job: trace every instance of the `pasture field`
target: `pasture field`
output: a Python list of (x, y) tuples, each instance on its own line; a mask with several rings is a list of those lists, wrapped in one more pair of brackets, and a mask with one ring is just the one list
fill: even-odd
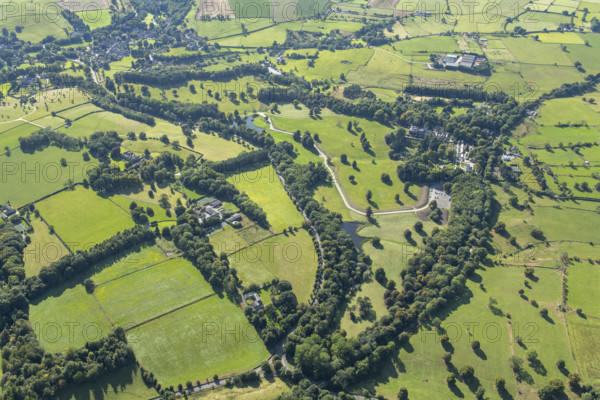
[(546, 101), (540, 109), (539, 117), (535, 120), (541, 125), (553, 125), (559, 123), (579, 123), (583, 122), (590, 125), (600, 125), (600, 114), (594, 111), (585, 104), (587, 104), (575, 98), (559, 98)]
[(83, 21), (92, 30), (104, 27), (110, 25), (112, 17), (111, 12), (107, 9), (102, 10), (87, 10), (76, 13)]
[[(10, 155), (0, 155), (0, 162), (2, 166), (3, 189), (0, 199), (0, 204), (10, 201), (13, 206), (19, 207), (39, 199), (56, 191), (63, 189), (69, 180), (75, 183), (81, 182), (89, 170), (98, 164), (97, 160), (83, 161), (82, 152), (72, 152), (52, 146), (41, 151), (37, 151), (32, 154), (24, 153), (19, 149), (12, 151)], [(63, 157), (66, 161), (66, 167), (60, 162)]]
[(272, 45), (275, 42), (280, 43), (284, 43), (286, 39), (286, 29), (297, 30), (301, 28), (301, 22), (289, 22), (282, 24), (276, 25), (250, 33), (246, 36), (238, 35), (220, 39), (215, 39), (214, 41), (223, 47), (233, 47), (254, 48), (264, 46), (264, 47)]
[(194, 146), (194, 150), (202, 153), (202, 157), (208, 160), (215, 161), (219, 161), (234, 157), (241, 153), (241, 152), (254, 150), (254, 147), (245, 143), (241, 144), (233, 140), (227, 140), (216, 135), (199, 132), (193, 140)]
[[(109, 238), (118, 232), (134, 226), (134, 222), (127, 213), (108, 200), (101, 197), (91, 190), (80, 187), (76, 187), (73, 191), (67, 190), (42, 201), (35, 205), (49, 225), (53, 225), (58, 235), (70, 246), (74, 246), (78, 248), (82, 246), (101, 242)], [(86, 225), (82, 225), (81, 221), (86, 221)]]
[(28, 136), (39, 129), (39, 127), (26, 123), (20, 121), (12, 122), (0, 125), (0, 151), (5, 152), (5, 148), (7, 147), (11, 149), (14, 149), (19, 146), (19, 137)]
[(543, 31), (544, 29), (551, 30), (556, 30), (561, 23), (566, 24), (570, 23), (570, 17), (559, 14), (546, 13), (533, 11), (529, 11), (519, 16), (518, 19), (511, 22), (506, 25), (506, 32), (513, 32), (515, 27), (520, 26), (530, 32), (534, 32)]
[(31, 302), (30, 311), (30, 319), (38, 337), (40, 343), (47, 351), (62, 352), (72, 347), (77, 348), (92, 340), (97, 340), (107, 335), (112, 326), (111, 322), (103, 312), (100, 306), (93, 296), (87, 293), (80, 281), (72, 280), (49, 290), (46, 296)]
[[(330, 79), (339, 80), (342, 73), (346, 75), (351, 71), (355, 71), (358, 67), (366, 64), (370, 59), (373, 54), (374, 49), (365, 48), (360, 49), (340, 50), (333, 52), (328, 50), (320, 51), (317, 59), (314, 60), (314, 67), (308, 66), (309, 59), (287, 59), (285, 65), (278, 66), (282, 71), (289, 72), (293, 71), (297, 75), (302, 76), (309, 81), (313, 79)], [(286, 54), (292, 53), (313, 55), (315, 50), (302, 51), (294, 50), (288, 50)]]
[(303, 218), (288, 196), (280, 181), (278, 176), (272, 166), (270, 165), (257, 169), (243, 172), (227, 177), (228, 181), (236, 186), (241, 192), (245, 192), (249, 198), (261, 206), (267, 215), (267, 220), (274, 231), (278, 232), (290, 226), (294, 227), (298, 227), (302, 224)]
[(130, 204), (134, 201), (140, 207), (142, 207), (147, 210), (149, 208), (153, 210), (154, 214), (153, 216), (148, 216), (149, 221), (171, 221), (174, 223), (176, 222), (176, 218), (173, 210), (170, 208), (170, 215), (167, 214), (167, 210), (156, 204), (156, 199), (151, 202), (146, 201), (148, 200), (133, 199), (124, 195), (114, 195), (109, 199), (126, 212), (131, 215), (130, 208)]
[[(479, 270), (476, 275), (477, 279), (468, 281), (468, 289), (456, 307), (448, 307), (439, 314), (443, 318), (442, 326), (450, 338), (450, 344), (445, 350), (439, 342), (440, 334), (429, 328), (422, 328), (379, 373), (377, 378), (361, 386), (374, 394), (391, 398), (396, 394), (401, 386), (407, 387), (412, 399), (462, 397), (470, 396), (480, 383), (492, 400), (500, 398), (494, 387), (495, 378), (500, 375), (506, 379), (508, 392), (514, 396), (517, 388), (524, 396), (533, 395), (536, 389), (526, 384), (516, 382), (507, 360), (513, 354), (520, 358), (524, 357), (524, 352), (514, 340), (517, 335), (522, 336), (527, 347), (538, 351), (541, 366), (524, 363), (526, 371), (536, 381), (536, 386), (553, 378), (565, 378), (553, 365), (559, 357), (565, 359), (569, 370), (573, 369), (574, 363), (568, 349), (568, 340), (565, 327), (554, 312), (549, 312), (555, 324), (550, 324), (537, 315), (537, 309), (532, 306), (524, 306), (525, 301), (515, 292), (522, 284), (522, 269), (497, 267)], [(552, 271), (539, 272), (539, 279), (526, 294), (531, 298), (535, 297), (541, 303), (555, 301), (560, 298), (559, 275)], [(454, 389), (449, 389), (444, 380), (447, 374), (461, 369), (466, 364), (474, 367), (477, 384), (469, 385), (459, 381)], [(441, 358), (445, 351), (452, 352), (452, 363), (447, 368)], [(470, 346), (473, 339), (481, 342), (481, 350), (475, 353)], [(496, 305), (498, 312), (488, 307), (490, 297), (499, 301)], [(479, 280), (483, 283), (485, 291), (478, 287)], [(507, 288), (515, 288), (513, 293), (507, 292)], [(504, 313), (510, 313), (511, 319), (506, 318)]]
[(581, 308), (585, 314), (589, 314), (592, 316), (600, 316), (600, 306), (596, 300), (600, 281), (600, 266), (584, 262), (580, 263), (574, 263), (568, 266), (568, 294), (567, 299), (568, 305), (574, 309)]
[(553, 65), (555, 64), (567, 66), (572, 66), (572, 63), (565, 52), (561, 50), (560, 45), (552, 43), (544, 43), (536, 41), (532, 38), (523, 38), (503, 37), (502, 41), (507, 48), (521, 64)]
[(126, 326), (137, 324), (188, 303), (206, 296), (212, 293), (212, 289), (202, 276), (199, 270), (186, 260), (180, 258), (167, 261), (135, 272), (98, 285), (95, 291), (94, 295), (109, 315), (115, 324)]
[(569, 145), (569, 143), (588, 142), (592, 143), (600, 140), (600, 132), (592, 127), (566, 127), (564, 128), (552, 126), (541, 126), (536, 128), (537, 134), (530, 135), (520, 138), (519, 142), (526, 147), (544, 147), (546, 143), (547, 143), (554, 147), (559, 146), (559, 144)]
[(223, 253), (228, 254), (228, 255), (239, 251), (243, 248), (256, 242), (259, 242), (273, 235), (274, 234), (250, 221), (243, 215), (242, 228), (235, 228), (228, 226), (210, 235), (209, 238), (210, 242), (213, 246), (216, 254)]
[(269, 282), (274, 278), (290, 281), (299, 302), (307, 302), (311, 294), (318, 264), (317, 254), (310, 235), (303, 228), (292, 234), (273, 236), (249, 247), (229, 255), (230, 266), (236, 269), (239, 277), (245, 287), (253, 283), (261, 285)]
[(158, 394), (154, 389), (147, 387), (143, 381), (139, 367), (134, 365), (130, 365), (113, 372), (103, 375), (92, 382), (74, 385), (58, 393), (57, 398), (61, 400), (136, 400), (142, 398), (150, 398), (154, 397)]
[(226, 299), (214, 296), (144, 324), (135, 330), (135, 334), (130, 343), (141, 365), (152, 371), (163, 386), (174, 385), (191, 381), (211, 379), (214, 374), (222, 375), (244, 371), (257, 366), (270, 356), (257, 333), (247, 320), (240, 308)]
[(42, 267), (49, 265), (53, 262), (57, 261), (70, 252), (68, 250), (56, 236), (50, 233), (46, 224), (38, 218), (32, 218), (30, 222), (33, 232), (29, 233), (30, 242), (24, 250), (24, 258), (25, 272), (27, 276), (34, 276), (38, 274)]
[(600, 365), (600, 321), (591, 318), (583, 319), (575, 314), (571, 314), (567, 316), (568, 327), (574, 354), (581, 375), (584, 380), (593, 384), (598, 384), (600, 377), (599, 369)]
[[(355, 205), (363, 209), (370, 205), (375, 209), (385, 210), (411, 204), (417, 201), (420, 191), (417, 186), (411, 186), (410, 194), (404, 193), (403, 185), (394, 173), (397, 162), (389, 159), (387, 153), (389, 149), (385, 143), (384, 137), (389, 128), (372, 121), (342, 116), (323, 117), (316, 120), (312, 119), (282, 118), (273, 114), (272, 118), (276, 128), (292, 132), (298, 129), (302, 132), (308, 130), (313, 134), (318, 133), (321, 141), (318, 145), (331, 159), (334, 164), (337, 176), (346, 194)], [(365, 152), (362, 148), (360, 140), (361, 132), (363, 132), (371, 145), (372, 154)], [(362, 131), (348, 132), (347, 127), (349, 122), (357, 122), (359, 127)], [(393, 184), (389, 185), (381, 181), (381, 173), (389, 173)], [(368, 203), (365, 196), (368, 190), (372, 191), (372, 203)], [(347, 165), (341, 162), (341, 154), (347, 154)], [(396, 193), (400, 195), (401, 204), (396, 203), (394, 197)], [(349, 179), (350, 174), (355, 176), (354, 185)], [(356, 169), (350, 165), (356, 160)]]

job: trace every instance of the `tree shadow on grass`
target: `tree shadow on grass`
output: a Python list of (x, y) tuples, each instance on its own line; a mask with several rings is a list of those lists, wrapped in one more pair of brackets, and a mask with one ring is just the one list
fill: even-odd
[(447, 384), (448, 387), (455, 397), (459, 398), (463, 398), (465, 397), (464, 393), (460, 390), (456, 384)]
[(479, 358), (483, 360), (487, 360), (487, 356), (485, 352), (480, 348), (475, 350), (474, 351), (474, 352)]
[(539, 375), (546, 376), (547, 374), (547, 370), (540, 360), (538, 359), (537, 359), (529, 363), (530, 367)]

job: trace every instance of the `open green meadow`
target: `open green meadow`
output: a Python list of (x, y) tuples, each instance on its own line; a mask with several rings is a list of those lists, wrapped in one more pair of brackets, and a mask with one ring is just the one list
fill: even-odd
[(267, 283), (276, 278), (290, 282), (299, 302), (307, 302), (311, 294), (318, 264), (318, 258), (310, 235), (305, 230), (301, 229), (292, 234), (288, 233), (271, 237), (261, 241), (247, 248), (241, 247), (239, 251), (229, 255), (230, 266), (236, 269), (238, 276), (245, 287), (251, 284), (261, 285)]
[(250, 369), (257, 366), (270, 356), (254, 328), (248, 322), (240, 308), (228, 300), (213, 296), (147, 323), (134, 330), (129, 341), (141, 365), (153, 372), (163, 386), (175, 385), (189, 381), (212, 379), (214, 374), (221, 376)]
[(298, 227), (302, 224), (303, 218), (288, 196), (279, 179), (273, 167), (271, 165), (257, 169), (246, 171), (228, 177), (228, 181), (235, 185), (241, 192), (245, 192), (249, 198), (261, 206), (267, 215), (267, 220), (274, 231), (278, 232), (291, 226)]
[[(36, 204), (36, 207), (48, 224), (53, 226), (56, 232), (73, 250), (104, 241), (120, 231), (134, 226), (134, 222), (126, 212), (108, 200), (101, 197), (91, 190), (79, 186), (72, 190), (67, 190), (46, 199)], [(86, 221), (85, 226), (80, 223)]]
[[(302, 76), (309, 81), (313, 79), (330, 79), (339, 80), (341, 74), (347, 75), (351, 71), (355, 71), (358, 67), (366, 64), (374, 53), (373, 49), (365, 48), (360, 49), (340, 50), (333, 52), (327, 50), (318, 52), (318, 57), (314, 61), (314, 66), (309, 65), (309, 59), (287, 59), (285, 64), (279, 66), (280, 70), (288, 72), (292, 71), (297, 75)], [(296, 53), (302, 55), (314, 55), (316, 51), (312, 50), (307, 51), (289, 50), (285, 54)]]
[[(10, 156), (4, 155), (0, 156), (0, 161), (3, 167), (3, 188), (0, 203), (10, 202), (17, 207), (33, 202), (45, 196), (64, 188), (69, 181), (73, 183), (81, 183), (88, 171), (98, 164), (97, 160), (83, 161), (82, 152), (72, 152), (56, 147), (49, 147), (31, 154), (24, 153), (19, 149), (10, 152)], [(62, 162), (63, 157), (66, 161), (66, 166)]]

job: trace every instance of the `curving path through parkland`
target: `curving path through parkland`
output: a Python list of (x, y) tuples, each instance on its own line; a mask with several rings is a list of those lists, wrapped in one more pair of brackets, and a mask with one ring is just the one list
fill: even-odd
[[(327, 161), (327, 156), (316, 144), (315, 147), (318, 152), (320, 157), (324, 159), (324, 164), (331, 176), (334, 184), (346, 207), (350, 210), (361, 215), (366, 216), (366, 212), (357, 209), (351, 206), (350, 203), (345, 195), (341, 186), (339, 183), (335, 173)], [(430, 199), (430, 192), (427, 201), (425, 205), (419, 208), (415, 208), (399, 210), (385, 211), (373, 212), (372, 215), (383, 215), (407, 213), (411, 213), (425, 210), (429, 207)], [(270, 130), (290, 135), (294, 133), (276, 128), (275, 128), (271, 118), (269, 118), (266, 114), (261, 112), (256, 114), (263, 116), (268, 121)]]

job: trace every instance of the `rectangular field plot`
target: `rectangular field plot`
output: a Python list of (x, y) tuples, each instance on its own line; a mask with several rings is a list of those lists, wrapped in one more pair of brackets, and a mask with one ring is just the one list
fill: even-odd
[(571, 308), (581, 308), (585, 314), (589, 314), (593, 316), (600, 316), (600, 305), (597, 300), (600, 289), (600, 266), (595, 264), (583, 263), (575, 263), (568, 267), (568, 303)]
[[(55, 147), (49, 147), (41, 151), (37, 151), (32, 154), (24, 153), (19, 149), (12, 151), (10, 156), (4, 155), (0, 156), (2, 187), (0, 198), (0, 204), (10, 201), (13, 206), (20, 207), (64, 188), (66, 183), (70, 180), (75, 183), (82, 181), (87, 171), (97, 164), (97, 160), (83, 161), (82, 152), (71, 152)], [(63, 157), (66, 161), (66, 167), (61, 162)]]
[(269, 353), (255, 330), (248, 322), (241, 309), (226, 299), (214, 296), (147, 323), (131, 331), (129, 343), (134, 350), (136, 357), (143, 366), (154, 373), (160, 383), (164, 386), (206, 379), (216, 374), (221, 375), (247, 370), (256, 366), (269, 357)]
[(156, 265), (150, 268), (146, 268), (98, 286), (94, 294), (115, 323), (126, 326), (134, 325), (213, 293), (211, 287), (203, 278), (201, 274), (191, 263), (183, 259), (174, 259)]
[(241, 250), (229, 256), (231, 267), (236, 269), (239, 277), (246, 287), (252, 283), (261, 284), (271, 281), (275, 277), (290, 282), (299, 302), (307, 301), (312, 290), (318, 263), (317, 255), (310, 235), (303, 229), (291, 234), (274, 236), (247, 248)]
[(538, 128), (539, 135), (530, 135), (520, 139), (520, 143), (528, 147), (542, 147), (547, 143), (553, 146), (557, 146), (562, 142), (566, 147), (569, 143), (588, 142), (595, 142), (600, 140), (600, 132), (593, 128), (589, 127), (569, 127), (563, 128), (551, 126), (542, 126)]
[(109, 319), (102, 311), (101, 307), (92, 295), (88, 294), (82, 284), (72, 281), (53, 289), (45, 296), (32, 302), (30, 308), (30, 319), (39, 339), (40, 343), (47, 351), (60, 352), (72, 347), (77, 348), (83, 346), (87, 341), (99, 339), (107, 335), (112, 325)]
[(538, 123), (545, 125), (553, 125), (559, 123), (580, 123), (582, 122), (591, 125), (600, 125), (600, 115), (587, 106), (582, 100), (575, 98), (561, 98), (547, 101), (540, 110)]
[(261, 206), (267, 215), (267, 220), (273, 230), (280, 231), (289, 226), (298, 227), (302, 224), (303, 218), (288, 196), (279, 179), (279, 178), (271, 165), (259, 169), (240, 173), (229, 177), (228, 181), (235, 185), (241, 191), (246, 193), (249, 198)]
[(85, 246), (101, 242), (109, 238), (118, 232), (134, 226), (134, 222), (126, 212), (108, 200), (101, 197), (91, 190), (78, 186), (74, 191), (68, 190), (48, 198), (36, 204), (37, 209), (50, 225), (54, 226), (56, 232), (69, 246), (79, 249)]

